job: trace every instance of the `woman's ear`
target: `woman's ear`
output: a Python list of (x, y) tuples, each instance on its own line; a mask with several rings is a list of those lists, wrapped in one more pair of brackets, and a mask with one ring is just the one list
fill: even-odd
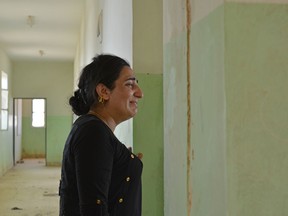
[(110, 89), (105, 86), (104, 84), (100, 83), (96, 86), (96, 90), (95, 88), (97, 95), (98, 93), (98, 96), (103, 98), (104, 100), (108, 100), (109, 98), (110, 93)]

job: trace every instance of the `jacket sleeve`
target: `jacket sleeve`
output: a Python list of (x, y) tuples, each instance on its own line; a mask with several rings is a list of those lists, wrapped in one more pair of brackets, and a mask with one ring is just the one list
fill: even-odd
[(114, 152), (111, 141), (111, 136), (108, 129), (101, 123), (89, 123), (83, 128), (81, 134), (80, 132), (74, 150), (74, 154), (76, 174), (77, 183), (79, 198), (79, 203), (81, 215), (86, 216), (104, 216), (108, 215), (108, 198), (109, 186), (110, 186)]

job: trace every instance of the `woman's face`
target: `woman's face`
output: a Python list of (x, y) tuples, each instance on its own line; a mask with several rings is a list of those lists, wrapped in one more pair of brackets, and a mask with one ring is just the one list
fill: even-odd
[(119, 122), (124, 121), (132, 117), (137, 113), (138, 101), (143, 97), (143, 93), (139, 86), (137, 82), (137, 80), (133, 71), (130, 67), (126, 66), (124, 66), (120, 73), (119, 77), (115, 82), (115, 88), (110, 92), (109, 99), (106, 103), (108, 103), (105, 105), (109, 106), (110, 113), (111, 112), (113, 112), (113, 115)]

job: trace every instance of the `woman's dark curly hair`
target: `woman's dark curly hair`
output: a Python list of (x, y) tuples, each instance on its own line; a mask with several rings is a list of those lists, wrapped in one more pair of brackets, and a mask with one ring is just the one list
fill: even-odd
[(109, 89), (113, 90), (115, 81), (117, 80), (121, 71), (124, 66), (130, 66), (128, 62), (121, 58), (117, 56), (105, 54), (101, 54), (93, 58), (93, 60), (91, 63), (84, 67), (80, 76), (78, 85), (78, 89), (74, 92), (74, 96), (69, 99), (69, 103), (71, 106), (74, 113), (79, 116), (85, 114), (87, 114), (90, 109), (98, 100), (98, 95), (95, 89), (98, 84), (101, 83), (105, 85)]

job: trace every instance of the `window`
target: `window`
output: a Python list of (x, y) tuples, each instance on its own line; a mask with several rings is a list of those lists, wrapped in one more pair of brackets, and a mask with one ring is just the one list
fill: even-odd
[(32, 126), (35, 127), (45, 127), (45, 99), (33, 99), (32, 102)]
[(1, 125), (0, 129), (3, 130), (7, 130), (8, 128), (8, 74), (3, 71), (1, 71), (1, 113), (0, 117), (1, 121), (0, 122)]

